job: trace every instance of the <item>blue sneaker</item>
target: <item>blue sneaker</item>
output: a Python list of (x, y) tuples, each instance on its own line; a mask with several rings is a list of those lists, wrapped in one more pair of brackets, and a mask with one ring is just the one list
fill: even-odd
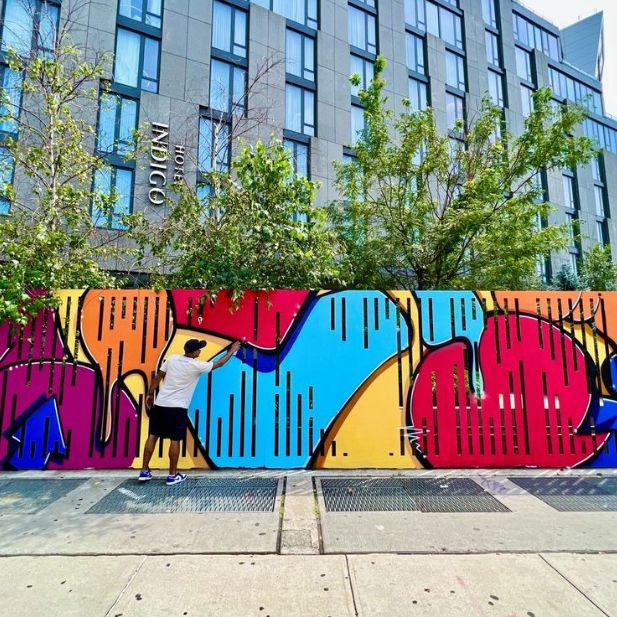
[(175, 475), (170, 475), (167, 477), (166, 484), (167, 485), (169, 486), (180, 483), (186, 480), (188, 475), (180, 473), (176, 473)]
[(150, 470), (141, 470), (138, 478), (139, 482), (146, 482), (152, 479), (152, 475)]

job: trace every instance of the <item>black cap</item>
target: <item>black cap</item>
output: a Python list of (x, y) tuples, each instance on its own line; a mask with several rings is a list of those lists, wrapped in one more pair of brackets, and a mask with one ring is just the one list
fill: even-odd
[(205, 347), (206, 347), (207, 343), (206, 341), (201, 341), (197, 339), (190, 339), (185, 343), (184, 348), (185, 353), (192, 353)]

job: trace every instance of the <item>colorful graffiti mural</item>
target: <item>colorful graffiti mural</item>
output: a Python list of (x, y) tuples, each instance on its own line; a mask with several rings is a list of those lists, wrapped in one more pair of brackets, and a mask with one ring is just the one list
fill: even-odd
[[(245, 345), (229, 363), (199, 381), (189, 408), (190, 427), (182, 444), (180, 465), (185, 468), (261, 467), (282, 468), (560, 467), (617, 465), (617, 293), (298, 291), (248, 292), (236, 309), (225, 292), (206, 302), (202, 290), (150, 291), (146, 290), (75, 290), (58, 292), (59, 309), (43, 311), (22, 330), (0, 324), (0, 462), (5, 469), (65, 469), (138, 467), (148, 424), (143, 400), (151, 379), (167, 355), (181, 352), (185, 340), (198, 336), (208, 341), (207, 357), (218, 358), (232, 341), (240, 338)], [(165, 444), (161, 443), (152, 466), (166, 466)]]

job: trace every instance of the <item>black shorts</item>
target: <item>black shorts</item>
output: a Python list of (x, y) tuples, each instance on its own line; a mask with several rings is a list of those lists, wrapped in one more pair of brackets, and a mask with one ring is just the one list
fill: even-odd
[(188, 416), (186, 408), (172, 407), (166, 407), (154, 405), (150, 410), (149, 419), (149, 434), (163, 438), (168, 438), (174, 441), (179, 441), (185, 438), (187, 427), (187, 418)]

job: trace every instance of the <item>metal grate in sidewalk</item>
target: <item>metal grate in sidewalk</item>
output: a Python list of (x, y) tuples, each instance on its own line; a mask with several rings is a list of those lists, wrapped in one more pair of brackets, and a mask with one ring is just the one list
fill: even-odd
[(0, 481), (0, 514), (33, 514), (38, 513), (57, 500), (64, 497), (70, 492), (86, 481), (79, 479), (17, 479), (6, 481)]
[(168, 487), (159, 479), (140, 484), (135, 480), (127, 480), (89, 509), (85, 514), (161, 513), (190, 512), (273, 512), (278, 488), (278, 480), (266, 478), (231, 478), (193, 479), (189, 478), (183, 483)]
[(484, 490), (480, 485), (469, 479), (442, 479), (376, 478), (321, 478), (321, 486), (327, 512), (405, 511), (440, 512), (458, 513), (463, 512), (509, 512), (508, 508)]
[(508, 479), (558, 511), (571, 512), (590, 512), (617, 511), (617, 478), (575, 477), (512, 477)]

